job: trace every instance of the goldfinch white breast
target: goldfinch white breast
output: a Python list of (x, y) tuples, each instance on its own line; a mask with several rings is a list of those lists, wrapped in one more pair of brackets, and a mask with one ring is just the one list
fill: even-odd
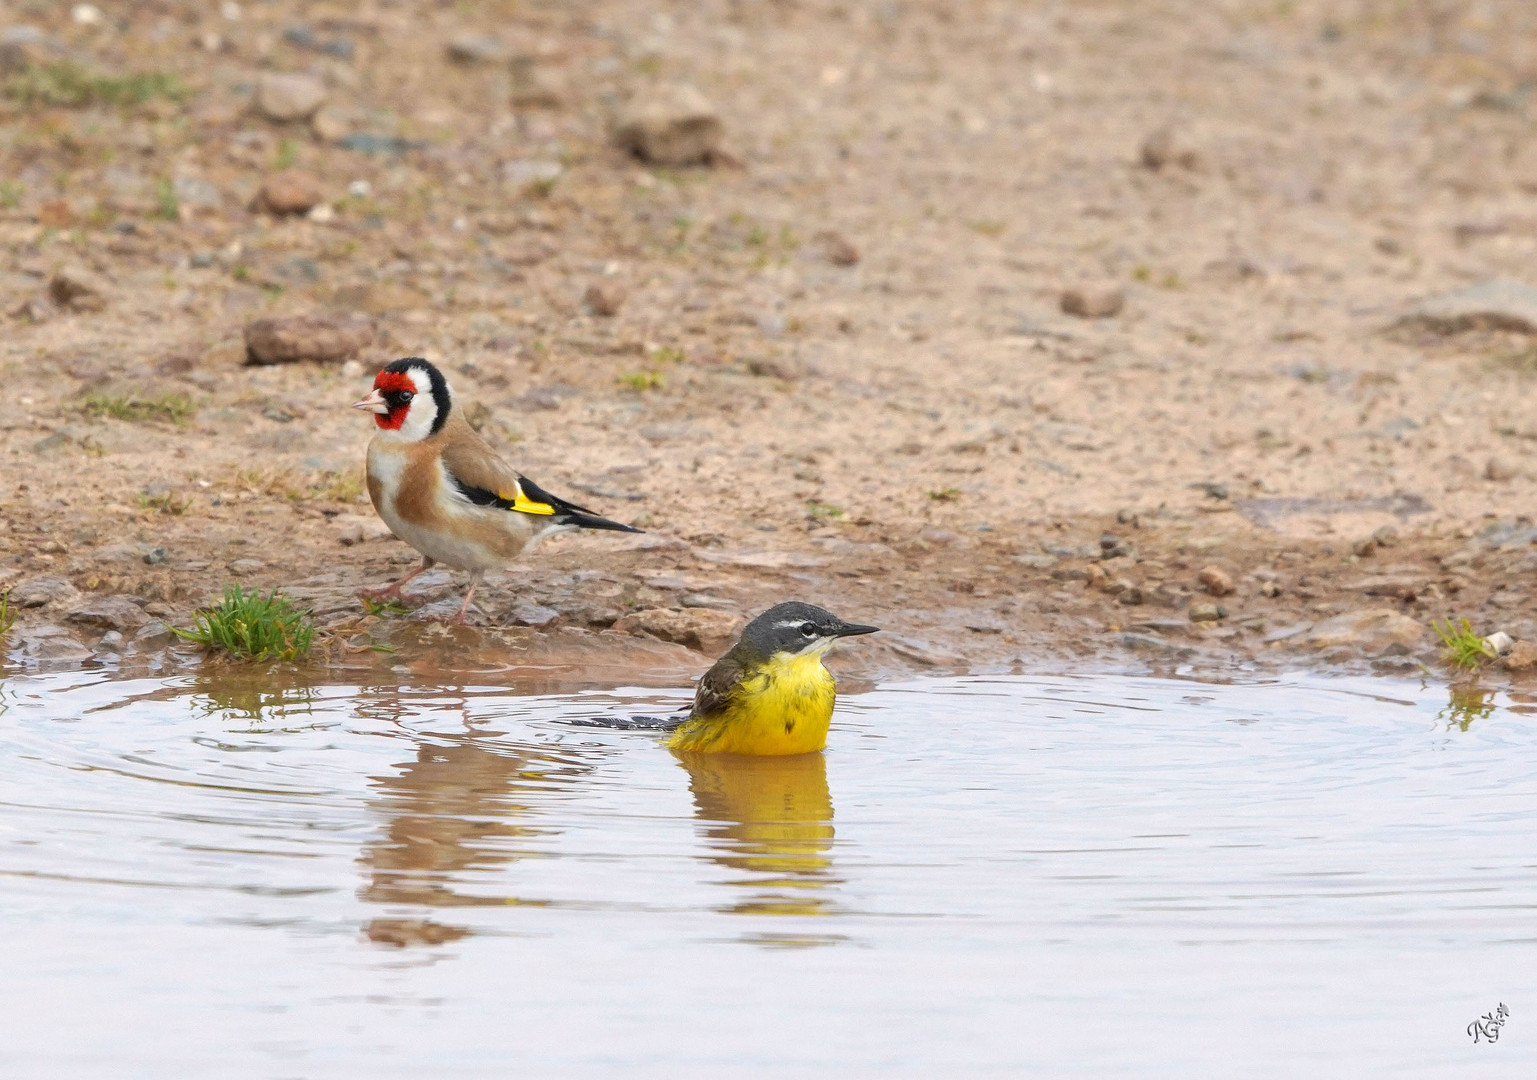
[(438, 563), (470, 573), (471, 582), (455, 621), (462, 621), (485, 571), (508, 562), (548, 534), (574, 529), (640, 532), (546, 492), (502, 461), (454, 407), (453, 393), (439, 368), (422, 358), (405, 358), (390, 363), (377, 374), (372, 392), (353, 406), (374, 413), (376, 430), (367, 450), (367, 489), (375, 509), (396, 536), (423, 554), (422, 565), (386, 588), (363, 594), (372, 599), (398, 599), (406, 582)]

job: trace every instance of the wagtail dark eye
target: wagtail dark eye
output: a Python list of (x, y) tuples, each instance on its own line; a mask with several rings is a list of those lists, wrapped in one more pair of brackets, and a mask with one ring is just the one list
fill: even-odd
[(817, 630), (814, 624), (808, 622), (803, 624), (800, 628), (802, 635), (809, 638), (817, 636)]

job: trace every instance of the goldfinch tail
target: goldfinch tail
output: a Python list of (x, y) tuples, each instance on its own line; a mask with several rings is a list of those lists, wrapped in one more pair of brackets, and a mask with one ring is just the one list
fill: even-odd
[(549, 493), (525, 477), (519, 476), (519, 485), (523, 493), (511, 508), (524, 512), (548, 516), (555, 525), (589, 529), (639, 533), (643, 530), (604, 518), (587, 509)]

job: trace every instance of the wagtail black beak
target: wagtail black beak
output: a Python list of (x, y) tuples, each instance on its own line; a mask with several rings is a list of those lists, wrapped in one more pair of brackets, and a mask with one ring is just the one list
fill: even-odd
[(854, 636), (863, 635), (878, 632), (881, 628), (870, 625), (843, 623), (834, 633), (835, 637)]

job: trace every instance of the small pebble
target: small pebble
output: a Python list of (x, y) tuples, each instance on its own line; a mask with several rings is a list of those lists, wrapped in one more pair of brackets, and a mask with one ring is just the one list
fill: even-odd
[(615, 142), (646, 162), (667, 166), (682, 166), (708, 163), (718, 154), (724, 129), (718, 114), (709, 101), (694, 86), (678, 85), (642, 94), (626, 108), (615, 129)]
[(1140, 149), (1140, 160), (1144, 167), (1157, 171), (1172, 165), (1187, 169), (1195, 168), (1199, 160), (1197, 152), (1184, 144), (1179, 134), (1173, 126), (1164, 126), (1151, 133), (1144, 141)]
[(1198, 580), (1202, 588), (1212, 596), (1223, 596), (1231, 594), (1234, 590), (1234, 586), (1231, 576), (1223, 569), (1214, 565), (1208, 565), (1199, 571)]
[(273, 364), (309, 360), (319, 361), (338, 360), (353, 356), (374, 341), (374, 324), (364, 317), (328, 318), (298, 316), (255, 320), (246, 326), (244, 332), (248, 364)]
[(1193, 622), (1214, 622), (1225, 618), (1227, 614), (1226, 610), (1220, 605), (1208, 602), (1192, 604), (1189, 610), (1189, 619)]
[(860, 260), (861, 254), (858, 248), (847, 238), (840, 233), (828, 229), (815, 234), (814, 242), (822, 255), (828, 262), (836, 266), (849, 267), (856, 265)]
[(1484, 477), (1491, 481), (1502, 482), (1513, 479), (1518, 475), (1518, 471), (1510, 462), (1497, 458), (1491, 458), (1487, 461), (1484, 471)]
[(1529, 641), (1516, 641), (1502, 659), (1502, 664), (1507, 670), (1516, 671), (1523, 671), (1530, 670), (1537, 666), (1537, 643)]
[(106, 306), (106, 285), (98, 276), (78, 264), (68, 264), (55, 273), (49, 283), (49, 294), (56, 304), (76, 311), (100, 311)]
[(265, 179), (255, 201), (255, 208), (277, 215), (294, 215), (306, 213), (324, 203), (325, 195), (319, 180), (312, 174), (300, 169), (287, 169), (273, 174)]
[(1060, 308), (1066, 314), (1084, 318), (1107, 318), (1118, 314), (1124, 306), (1125, 292), (1115, 285), (1090, 285), (1068, 288), (1062, 293), (1060, 299)]
[(260, 75), (255, 102), (258, 110), (270, 119), (281, 122), (309, 119), (323, 105), (328, 95), (323, 83), (309, 75), (267, 72)]
[(612, 317), (620, 311), (627, 297), (627, 292), (623, 286), (615, 281), (606, 280), (594, 282), (588, 285), (584, 293), (583, 302), (594, 314), (604, 317)]

